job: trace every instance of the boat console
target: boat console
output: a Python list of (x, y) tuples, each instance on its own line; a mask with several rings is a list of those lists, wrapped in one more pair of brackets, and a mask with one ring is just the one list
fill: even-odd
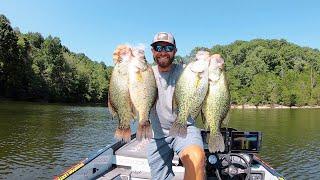
[(234, 129), (230, 128), (222, 128), (221, 132), (224, 138), (225, 144), (225, 151), (216, 153), (210, 153), (207, 146), (210, 133), (211, 132), (202, 130), (202, 136), (204, 143), (207, 160), (206, 166), (207, 178), (218, 179), (264, 179), (264, 172), (255, 171), (251, 168), (254, 156), (254, 153), (258, 153), (260, 151), (261, 147), (262, 136), (261, 132), (250, 132), (238, 131)]

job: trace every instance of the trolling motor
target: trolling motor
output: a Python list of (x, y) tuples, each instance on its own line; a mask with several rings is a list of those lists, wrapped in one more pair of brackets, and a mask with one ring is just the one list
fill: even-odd
[[(222, 128), (221, 132), (224, 138), (225, 146), (225, 152), (213, 153), (213, 154), (206, 150), (207, 163), (206, 170), (208, 175), (216, 176), (219, 179), (243, 179), (248, 180), (250, 179), (251, 169), (250, 165), (253, 159), (253, 153), (257, 153), (260, 151), (261, 147), (262, 136), (261, 132), (256, 132), (238, 131), (234, 129), (230, 128)], [(205, 141), (205, 146), (207, 146), (207, 137), (209, 137), (209, 131), (202, 131), (202, 136)]]

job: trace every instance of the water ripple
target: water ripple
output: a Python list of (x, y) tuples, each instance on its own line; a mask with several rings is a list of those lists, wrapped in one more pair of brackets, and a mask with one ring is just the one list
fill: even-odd
[[(60, 173), (68, 167), (94, 153), (99, 149), (115, 141), (113, 137), (114, 132), (117, 122), (113, 120), (105, 107), (87, 107), (59, 105), (54, 105), (30, 103), (12, 103), (11, 107), (8, 103), (4, 105), (0, 103), (0, 127), (2, 128), (0, 134), (0, 179), (50, 179), (55, 175)], [(319, 179), (320, 175), (320, 167), (319, 163), (320, 151), (319, 133), (320, 125), (317, 118), (320, 113), (319, 110), (237, 110), (231, 112), (231, 119), (229, 125), (240, 130), (255, 130), (263, 132), (262, 150), (260, 156), (267, 162), (288, 179)]]

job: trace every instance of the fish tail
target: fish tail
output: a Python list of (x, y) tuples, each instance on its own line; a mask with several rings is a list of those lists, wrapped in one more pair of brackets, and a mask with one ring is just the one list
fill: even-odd
[(212, 153), (220, 151), (220, 152), (224, 152), (225, 148), (224, 140), (222, 135), (219, 131), (218, 133), (212, 134), (212, 135), (210, 134), (208, 146), (209, 147), (209, 151)]
[(131, 140), (131, 131), (130, 127), (128, 128), (117, 128), (117, 129), (114, 136), (116, 139), (121, 141), (128, 142)]
[(140, 141), (143, 139), (148, 139), (152, 138), (152, 133), (150, 123), (150, 121), (146, 121), (143, 123), (139, 122), (138, 128), (137, 131), (136, 138), (139, 142)]
[(173, 137), (177, 137), (177, 136), (185, 138), (187, 135), (187, 124), (185, 123), (181, 124), (180, 122), (176, 120), (173, 124), (169, 132), (169, 135)]

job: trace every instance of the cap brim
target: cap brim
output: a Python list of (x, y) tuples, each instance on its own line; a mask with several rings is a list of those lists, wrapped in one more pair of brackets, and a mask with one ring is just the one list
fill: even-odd
[(167, 41), (157, 41), (150, 44), (152, 46), (156, 43), (161, 42), (165, 42), (170, 44), (174, 46), (176, 45), (172, 43)]

